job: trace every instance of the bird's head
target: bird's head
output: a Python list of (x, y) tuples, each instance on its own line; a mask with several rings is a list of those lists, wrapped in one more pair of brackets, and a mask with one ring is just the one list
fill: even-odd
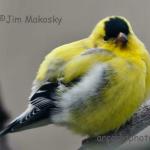
[[(119, 16), (113, 16), (102, 19), (99, 23), (98, 23), (91, 35), (91, 38), (93, 38), (97, 47), (108, 47), (108, 48), (112, 47), (124, 49), (128, 47), (129, 50), (130, 45), (132, 45), (132, 49), (137, 43), (136, 44), (135, 40), (139, 42), (139, 41), (134, 33), (130, 24), (128, 20), (123, 17)], [(134, 44), (135, 42), (135, 45)]]

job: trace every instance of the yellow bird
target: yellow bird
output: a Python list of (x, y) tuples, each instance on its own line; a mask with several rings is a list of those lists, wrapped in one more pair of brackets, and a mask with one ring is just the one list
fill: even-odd
[(34, 82), (31, 95), (29, 99), (29, 104), (28, 109), (13, 121), (1, 132), (1, 136), (9, 133), (36, 127), (49, 124), (53, 124), (65, 126), (77, 133), (84, 135), (94, 136), (104, 134), (119, 128), (129, 120), (133, 114), (146, 99), (149, 95), (150, 89), (150, 56), (144, 45), (137, 37), (133, 31), (129, 22), (124, 17), (116, 16), (112, 16), (104, 19), (99, 22), (89, 37), (80, 41), (65, 45), (55, 49), (47, 56), (41, 65), (36, 78)]

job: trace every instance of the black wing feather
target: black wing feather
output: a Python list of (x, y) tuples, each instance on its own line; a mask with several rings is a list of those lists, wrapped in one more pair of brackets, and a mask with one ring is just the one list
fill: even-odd
[(1, 132), (0, 131), (0, 136), (3, 136), (8, 133), (12, 132), (16, 132), (22, 130), (29, 129), (31, 125), (37, 124), (37, 123), (42, 121), (43, 120), (49, 120), (50, 113), (56, 108), (56, 106), (54, 102), (55, 100), (55, 92), (58, 86), (59, 86), (59, 82), (50, 82), (48, 81), (39, 88), (34, 95), (30, 98), (29, 105), (28, 109), (21, 115), (18, 117), (13, 121)]

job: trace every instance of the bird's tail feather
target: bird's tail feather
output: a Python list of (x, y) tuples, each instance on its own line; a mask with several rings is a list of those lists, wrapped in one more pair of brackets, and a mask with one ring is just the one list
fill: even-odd
[[(58, 86), (60, 84), (56, 83), (47, 82), (30, 98), (30, 102), (28, 106), (28, 107), (25, 112), (24, 112), (8, 125), (4, 130), (0, 132), (0, 137), (6, 135), (7, 133), (16, 132), (28, 129), (35, 128), (41, 126), (51, 124), (50, 115), (54, 108), (55, 110), (56, 108), (56, 104), (52, 101), (56, 100), (53, 98), (54, 92)], [(46, 89), (51, 89), (51, 91), (50, 92)]]
[(0, 138), (11, 132), (13, 132), (13, 130), (12, 130), (15, 126), (16, 125), (16, 121), (11, 122), (5, 129), (3, 129), (0, 133)]
[(48, 109), (44, 109), (37, 112), (34, 110), (37, 108), (32, 108), (31, 110), (27, 111), (26, 111), (18, 117), (8, 125), (5, 129), (0, 132), (0, 137), (4, 136), (9, 133), (21, 131), (29, 129), (38, 127), (49, 124), (50, 122), (48, 116), (49, 118), (49, 112), (48, 114), (49, 110)]

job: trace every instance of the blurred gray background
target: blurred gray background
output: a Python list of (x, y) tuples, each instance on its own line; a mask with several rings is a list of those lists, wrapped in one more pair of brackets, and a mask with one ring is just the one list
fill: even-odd
[[(45, 55), (57, 46), (77, 40), (87, 37), (91, 32), (93, 28), (99, 20), (107, 16), (114, 15), (121, 15), (127, 17), (130, 21), (136, 33), (139, 37), (146, 45), (149, 50), (150, 48), (150, 1), (146, 0), (116, 0), (112, 1), (108, 0), (61, 0), (63, 1), (55, 0), (0, 0), (0, 15), (4, 14), (5, 15), (10, 14), (19, 17), (23, 17), (27, 15), (38, 16), (36, 15), (47, 16), (63, 17), (61, 25), (44, 23), (35, 24), (13, 23), (8, 24), (0, 21), (0, 81), (2, 85), (3, 91), (4, 102), (7, 108), (13, 117), (17, 116), (20, 113), (26, 108), (32, 82), (39, 66)], [(60, 150), (58, 149), (67, 150), (75, 150), (80, 147), (82, 137), (74, 134), (66, 129), (54, 126), (49, 126), (9, 135), (10, 146), (15, 150)]]

